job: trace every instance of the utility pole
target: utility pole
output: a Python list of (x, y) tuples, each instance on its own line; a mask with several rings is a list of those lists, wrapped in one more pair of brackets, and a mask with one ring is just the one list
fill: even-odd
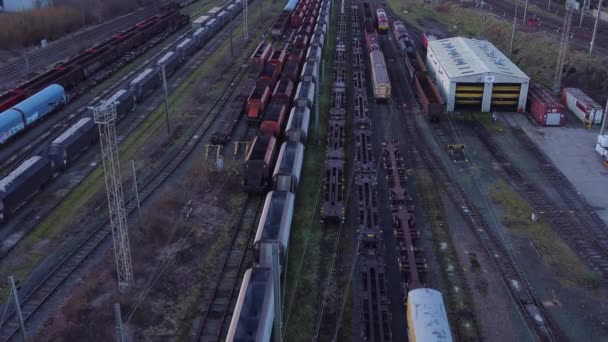
[(167, 132), (169, 136), (170, 134), (169, 111), (168, 94), (166, 79), (165, 67), (164, 63), (161, 67), (162, 80), (164, 93), (165, 114), (166, 120)]
[(130, 248), (128, 234), (127, 217), (124, 203), (118, 150), (115, 125), (116, 119), (116, 110), (115, 103), (105, 103), (97, 107), (93, 107), (94, 119), (99, 128), (101, 152), (102, 156), (106, 188), (114, 248), (118, 279), (118, 283), (119, 291), (125, 293), (129, 290), (133, 283), (133, 275)]
[(583, 7), (581, 9), (581, 14), (580, 18), (579, 27), (582, 27), (583, 20), (587, 3), (588, 0), (584, 0), (583, 5)]
[(511, 60), (512, 56), (514, 40), (516, 25), (516, 20), (518, 7), (518, 3), (516, 1), (515, 3), (515, 10), (514, 15), (512, 28), (512, 32), (510, 44), (509, 57)]
[(530, 0), (526, 0), (524, 9), (523, 18), (523, 25), (527, 24), (526, 23), (526, 19), (528, 6), (528, 1)]
[(279, 260), (279, 249), (278, 244), (274, 243), (272, 244), (268, 244), (267, 248), (271, 249), (272, 261), (272, 273), (273, 287), (274, 309), (275, 315), (274, 320), (274, 342), (281, 342), (282, 316), (282, 307), (280, 289), (280, 280), (281, 268)]
[(605, 110), (603, 114), (602, 121), (602, 123), (600, 131), (600, 136), (604, 134), (605, 127), (607, 119), (608, 111), (608, 101), (607, 99)]
[(139, 228), (141, 232), (141, 221), (142, 223), (141, 210), (140, 201), (138, 189), (138, 183), (136, 173), (135, 165), (133, 159), (129, 162), (131, 163), (131, 167), (133, 179), (134, 193), (136, 201), (138, 213), (138, 218)]
[(558, 54), (558, 58), (557, 62), (554, 76), (553, 89), (554, 94), (559, 94), (561, 88), (561, 84), (564, 66), (568, 48), (568, 44), (570, 32), (571, 28), (572, 18), (574, 11), (578, 6), (578, 2), (574, 0), (567, 0), (566, 5), (566, 13), (563, 24), (562, 33)]
[(21, 309), (21, 306), (19, 298), (17, 289), (15, 285), (14, 276), (9, 276), (10, 291), (9, 298), (6, 305), (8, 306), (10, 299), (10, 294), (12, 294), (16, 309), (17, 317), (19, 322), (20, 330), (22, 337), (23, 342), (25, 342), (28, 340), (27, 335), (25, 328), (24, 321)]
[(245, 41), (247, 41), (249, 36), (248, 33), (248, 0), (243, 0), (243, 23), (244, 29), (243, 31), (244, 37), (243, 37)]
[(232, 22), (229, 22), (228, 24), (229, 28), (230, 38), (230, 44), (231, 58), (234, 59), (233, 41), (233, 37)]
[(604, 0), (599, 0), (598, 5), (597, 11), (597, 15), (595, 19), (594, 27), (592, 37), (590, 44), (590, 48), (589, 53), (593, 53), (597, 32), (599, 24), (599, 21), (601, 13), (601, 9), (603, 1)]
[(122, 321), (120, 305), (119, 303), (115, 303), (114, 306), (115, 318), (116, 322), (116, 326), (117, 342), (126, 342), (126, 335), (125, 337)]
[(548, 1), (547, 11), (549, 12), (550, 11), (551, 1), (551, 0)]

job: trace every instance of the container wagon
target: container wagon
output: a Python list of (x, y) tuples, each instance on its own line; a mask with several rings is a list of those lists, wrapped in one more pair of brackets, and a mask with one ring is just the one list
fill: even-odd
[(566, 108), (561, 103), (545, 89), (541, 86), (531, 81), (529, 85), (527, 108), (528, 113), (532, 116), (539, 125), (546, 126), (559, 126), (564, 124)]
[(374, 50), (370, 52), (370, 59), (372, 75), (372, 84), (374, 96), (377, 101), (388, 101), (391, 96), (391, 86), (385, 62), (383, 53), (378, 50)]
[(246, 156), (244, 166), (244, 183), (243, 181), (244, 190), (248, 192), (262, 192), (268, 189), (271, 181), (271, 169), (276, 156), (276, 139), (271, 136), (256, 136), (253, 141)]
[(0, 221), (4, 221), (28, 200), (32, 196), (36, 193), (52, 178), (53, 174), (51, 162), (48, 158), (41, 156), (35, 156), (26, 160), (12, 172), (0, 181)]
[(280, 251), (280, 260), (281, 270), (286, 260), (286, 253), (287, 253), (294, 208), (295, 195), (289, 192), (282, 192), (272, 191), (267, 194), (254, 241), (254, 257), (258, 266), (265, 267), (272, 267), (272, 255), (268, 253), (271, 246), (278, 246)]
[(99, 135), (98, 130), (92, 117), (86, 117), (81, 119), (55, 139), (51, 143), (48, 150), (47, 157), (52, 161), (54, 170), (62, 170), (64, 169), (98, 139)]
[(247, 100), (246, 108), (248, 120), (253, 121), (259, 121), (261, 118), (261, 116), (265, 109), (270, 97), (270, 90), (268, 86), (264, 85), (257, 85), (252, 91)]
[(562, 103), (580, 120), (585, 124), (601, 124), (603, 116), (603, 108), (590, 97), (578, 88), (563, 88), (562, 93)]
[(284, 191), (293, 193), (295, 195), (297, 190), (304, 158), (304, 146), (298, 142), (286, 142), (282, 144), (278, 159), (273, 174), (273, 187), (274, 191)]

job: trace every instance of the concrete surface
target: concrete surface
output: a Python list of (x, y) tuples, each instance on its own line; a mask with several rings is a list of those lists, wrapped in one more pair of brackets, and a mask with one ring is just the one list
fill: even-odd
[(594, 147), (599, 131), (595, 129), (588, 130), (584, 128), (566, 127), (536, 127), (522, 114), (505, 114), (500, 116), (500, 119), (510, 125), (521, 127), (526, 133), (542, 150), (592, 206), (596, 208), (599, 216), (608, 224), (608, 168), (603, 164), (600, 156), (595, 152)]

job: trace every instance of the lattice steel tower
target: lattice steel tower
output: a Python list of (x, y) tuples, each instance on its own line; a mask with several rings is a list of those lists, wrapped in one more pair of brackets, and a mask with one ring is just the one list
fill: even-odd
[(130, 248), (128, 236), (127, 218), (125, 209), (121, 178), (118, 149), (115, 126), (116, 116), (116, 108), (114, 103), (106, 103), (93, 108), (94, 115), (94, 119), (99, 128), (101, 150), (103, 162), (106, 189), (109, 209), (118, 279), (119, 292), (127, 292), (133, 283), (133, 275)]

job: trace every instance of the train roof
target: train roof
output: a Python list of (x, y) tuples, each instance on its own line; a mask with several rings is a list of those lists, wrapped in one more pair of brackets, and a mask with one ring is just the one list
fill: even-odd
[(86, 118), (81, 118), (77, 123), (73, 125), (67, 130), (58, 137), (57, 138), (53, 140), (51, 144), (60, 144), (73, 134), (79, 129), (89, 122), (93, 119), (89, 117), (84, 117)]
[(170, 51), (166, 53), (162, 58), (158, 60), (157, 64), (161, 65), (171, 58), (174, 54), (174, 52), (172, 51)]
[(4, 178), (0, 180), (0, 192), (5, 192), (12, 182), (16, 179), (27, 170), (44, 157), (41, 156), (35, 156), (26, 160)]
[(436, 290), (427, 288), (421, 288), (409, 291), (407, 301), (408, 321), (410, 325), (410, 336), (414, 335), (416, 341), (435, 342), (452, 342), (452, 337), (446, 312), (442, 296), (440, 292)]
[(440, 40), (428, 41), (428, 58), (435, 58), (441, 66), (449, 78), (467, 77), (477, 75), (484, 74), (488, 76), (492, 74), (498, 74), (523, 80), (529, 80), (530, 78), (491, 43), (487, 41), (460, 37), (455, 37)]
[(146, 77), (154, 71), (154, 69), (148, 68), (139, 74), (136, 78), (131, 81), (131, 84), (134, 84), (140, 82)]
[(58, 84), (51, 84), (25, 100), (19, 103), (12, 107), (14, 109), (23, 112), (27, 116), (38, 107), (42, 103), (51, 103), (55, 102), (60, 98), (64, 98), (65, 94), (65, 88)]

